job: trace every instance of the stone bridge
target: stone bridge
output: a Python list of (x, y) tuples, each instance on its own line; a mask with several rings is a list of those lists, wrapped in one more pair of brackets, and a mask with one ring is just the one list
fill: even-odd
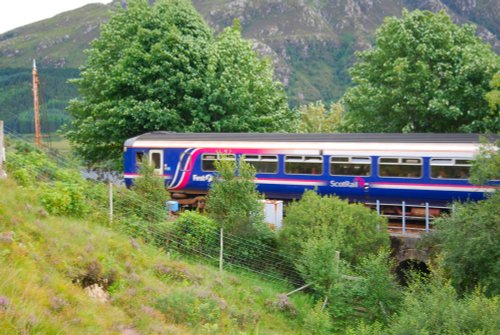
[(430, 247), (419, 248), (418, 243), (423, 235), (414, 233), (408, 234), (390, 232), (390, 235), (392, 254), (397, 263), (395, 271), (397, 276), (402, 284), (406, 284), (406, 279), (405, 272), (411, 269), (419, 271), (422, 273), (429, 273), (428, 263), (431, 251)]

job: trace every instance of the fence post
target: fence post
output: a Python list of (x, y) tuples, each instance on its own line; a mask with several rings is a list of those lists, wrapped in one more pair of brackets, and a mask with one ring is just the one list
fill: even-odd
[(5, 157), (4, 138), (4, 133), (3, 122), (4, 121), (0, 120), (0, 178), (2, 178), (6, 177), (5, 166)]
[(220, 247), (219, 264), (219, 272), (222, 272), (223, 266), (223, 227), (221, 227), (220, 232)]
[(111, 180), (109, 183), (109, 218), (111, 225), (113, 222), (113, 188)]
[[(339, 278), (340, 272), (340, 251), (335, 251), (336, 268), (337, 274), (337, 278)], [(328, 296), (325, 296), (325, 298), (322, 305), (322, 310), (324, 310), (325, 309), (328, 302)], [(338, 282), (338, 279), (337, 280)]]

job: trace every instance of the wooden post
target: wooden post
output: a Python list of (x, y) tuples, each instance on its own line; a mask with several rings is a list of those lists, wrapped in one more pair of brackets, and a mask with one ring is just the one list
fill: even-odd
[(113, 222), (113, 190), (112, 183), (110, 180), (109, 185), (109, 216), (110, 224), (114, 223)]
[(223, 229), (221, 226), (220, 233), (220, 248), (219, 265), (219, 272), (222, 272), (223, 266)]
[(4, 139), (4, 135), (3, 122), (4, 121), (0, 120), (0, 178), (2, 178), (6, 177), (5, 168), (5, 156)]
[[(340, 251), (335, 251), (336, 269), (337, 274), (337, 278), (339, 278), (340, 274)], [(325, 309), (328, 302), (328, 296), (325, 296), (324, 302), (323, 302), (322, 306), (322, 310), (324, 310)], [(338, 279), (337, 280), (338, 282)], [(331, 290), (331, 287), (330, 288)]]
[(322, 311), (325, 309), (328, 302), (328, 296), (325, 296), (324, 303), (323, 301), (322, 307)]
[(310, 286), (314, 283), (309, 283), (290, 292), (286, 293), (286, 296), (289, 296)]

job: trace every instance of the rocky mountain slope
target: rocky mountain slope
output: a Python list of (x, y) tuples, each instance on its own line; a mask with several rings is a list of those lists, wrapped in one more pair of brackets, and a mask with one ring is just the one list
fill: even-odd
[[(320, 99), (327, 101), (338, 99), (343, 93), (350, 81), (347, 69), (355, 61), (354, 51), (367, 48), (372, 44), (375, 31), (386, 16), (399, 16), (404, 8), (412, 9), (446, 10), (456, 23), (472, 23), (478, 26), (478, 35), (491, 44), (496, 51), (500, 50), (500, 24), (497, 19), (500, 13), (500, 2), (492, 0), (428, 0), (424, 1), (410, 0), (193, 0), (194, 5), (216, 31), (220, 31), (236, 19), (240, 20), (245, 38), (253, 39), (256, 49), (263, 55), (271, 56), (275, 64), (277, 78), (282, 81), (287, 89), (292, 105)], [(21, 27), (0, 35), (0, 68), (30, 67), (32, 58), (36, 57), (43, 67), (66, 68), (75, 68), (83, 64), (85, 57), (83, 51), (91, 40), (98, 37), (100, 24), (107, 21), (112, 12), (126, 4), (126, 0), (116, 0), (107, 5), (91, 4), (78, 9), (60, 14), (52, 18)]]

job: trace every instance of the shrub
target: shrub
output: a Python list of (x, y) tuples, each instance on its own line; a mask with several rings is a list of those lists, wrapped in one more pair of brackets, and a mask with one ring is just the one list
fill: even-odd
[(25, 187), (29, 186), (33, 186), (35, 182), (35, 180), (32, 174), (24, 168), (22, 168), (14, 169), (10, 168), (9, 174), (13, 177), (20, 186), (25, 186)]
[(332, 322), (329, 313), (325, 310), (322, 309), (322, 303), (320, 300), (313, 309), (305, 316), (304, 321), (304, 328), (308, 334), (315, 335), (331, 334), (332, 325)]
[(190, 211), (185, 211), (175, 222), (172, 231), (172, 238), (174, 242), (178, 242), (182, 243), (176, 246), (187, 249), (186, 251), (190, 252), (194, 251), (209, 254), (216, 254), (219, 249), (219, 236), (217, 224), (211, 219), (196, 212)]
[(284, 223), (284, 228), (278, 237), (282, 250), (296, 260), (302, 254), (304, 242), (310, 238), (324, 238), (336, 241), (338, 249), (343, 259), (355, 264), (363, 257), (372, 253), (377, 253), (380, 248), (389, 246), (389, 237), (386, 226), (386, 219), (377, 215), (369, 209), (360, 204), (350, 204), (346, 201), (334, 196), (321, 196), (313, 191), (306, 191), (301, 200), (292, 203), (288, 206)]
[(45, 185), (44, 190), (41, 196), (41, 201), (46, 210), (50, 213), (58, 215), (63, 215), (79, 217), (82, 216), (89, 211), (89, 207), (84, 195), (84, 191), (82, 186), (77, 184), (70, 184), (59, 182), (57, 182), (52, 185)]
[(351, 281), (351, 292), (356, 293), (349, 300), (358, 302), (358, 306), (364, 308), (367, 317), (371, 320), (377, 320), (384, 323), (388, 321), (389, 317), (399, 309), (402, 298), (402, 293), (398, 285), (395, 276), (392, 271), (393, 265), (389, 250), (382, 250), (381, 252), (364, 257), (354, 269), (354, 273), (361, 279)]
[(476, 291), (462, 299), (459, 299), (454, 289), (448, 282), (435, 277), (429, 282), (414, 282), (406, 293), (402, 308), (390, 327), (390, 334), (402, 334), (415, 335), (424, 333), (429, 334), (496, 334), (500, 328), (500, 297), (486, 298), (480, 291)]
[(500, 238), (499, 220), (500, 216), (500, 192), (497, 192), (484, 201), (461, 204), (457, 204), (455, 212), (450, 216), (439, 219), (436, 223), (436, 235), (442, 248), (443, 260), (443, 266), (450, 272), (452, 283), (460, 293), (472, 292), (478, 284), (484, 288), (486, 293), (491, 296), (500, 294), (500, 249), (498, 245)]
[(184, 323), (189, 322), (193, 324), (201, 324), (217, 322), (221, 315), (222, 301), (213, 294), (201, 292), (196, 292), (190, 289), (187, 289), (183, 291), (175, 291), (165, 296), (158, 299), (155, 307), (162, 312), (166, 318), (178, 323)]
[(156, 175), (153, 167), (146, 162), (145, 161), (141, 167), (141, 177), (136, 179), (130, 192), (126, 196), (125, 208), (131, 211), (144, 220), (153, 223), (160, 222), (166, 220), (167, 214), (165, 203), (168, 198), (163, 179)]
[(209, 216), (228, 232), (240, 236), (252, 237), (263, 231), (255, 227), (264, 221), (263, 206), (259, 201), (262, 197), (257, 191), (254, 181), (255, 175), (255, 170), (252, 165), (241, 160), (237, 168), (235, 161), (224, 158), (215, 162), (217, 175), (210, 187), (206, 205)]
[[(251, 238), (243, 238), (227, 233), (224, 234), (224, 250), (223, 255), (225, 262), (246, 266), (260, 271), (265, 270), (275, 270), (276, 265), (282, 263), (283, 259), (276, 254), (269, 254), (269, 248), (274, 248), (275, 240), (268, 227), (263, 227), (263, 222), (255, 225), (256, 234)], [(174, 222), (170, 235), (174, 247), (191, 254), (202, 253), (218, 258), (220, 250), (220, 232), (218, 226), (214, 220), (196, 212), (192, 212), (186, 211), (180, 215), (179, 219)], [(258, 229), (263, 229), (262, 233), (258, 233)]]

